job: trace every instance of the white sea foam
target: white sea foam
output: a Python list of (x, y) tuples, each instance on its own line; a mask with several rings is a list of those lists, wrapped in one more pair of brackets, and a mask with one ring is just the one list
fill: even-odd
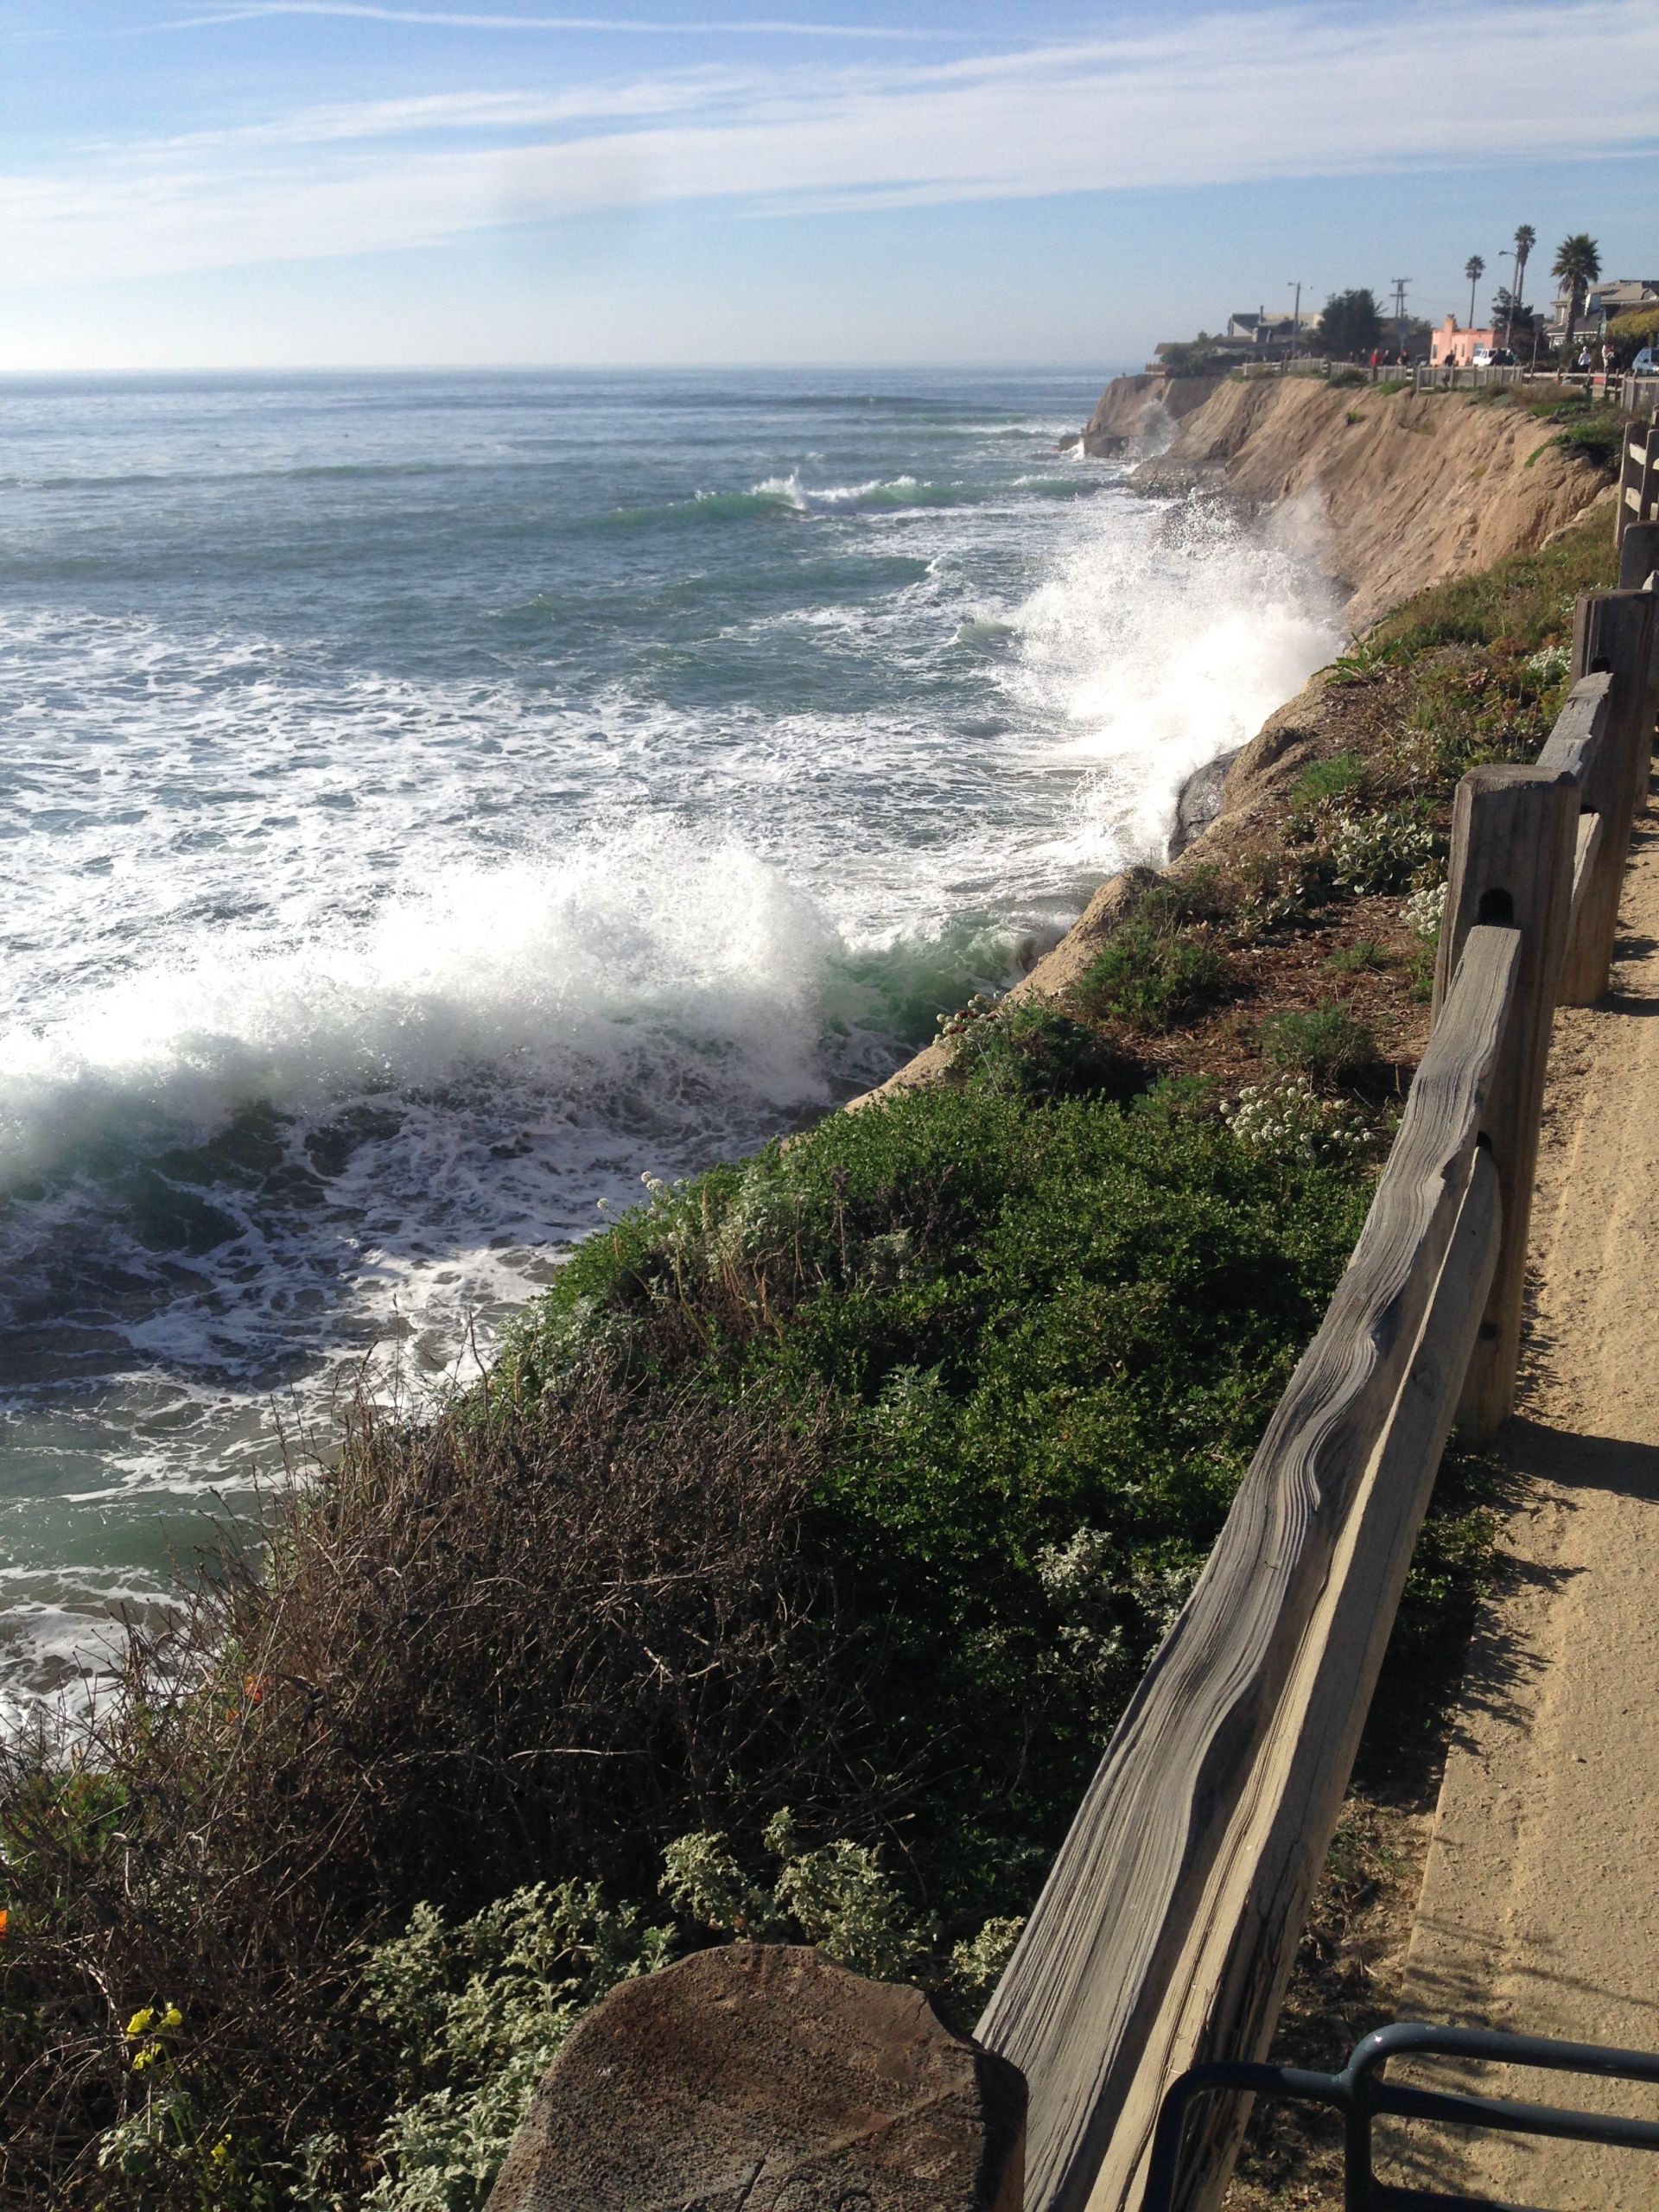
[(36, 1176), (111, 1127), (140, 1116), (167, 1137), (211, 1137), (238, 1108), (260, 1101), (286, 1111), (314, 1111), (341, 1096), (435, 1088), (492, 1068), (532, 1077), (563, 1093), (670, 1088), (733, 1060), (749, 1096), (780, 1111), (825, 1095), (814, 1060), (816, 995), (835, 938), (810, 899), (740, 842), (646, 818), (535, 858), (494, 863), (448, 860), (431, 887), (396, 890), (364, 918), (283, 948), (269, 925), (198, 926), (180, 936), (160, 961), (137, 955), (118, 978), (67, 993), (49, 1025), (16, 1020), (0, 1034), (0, 1180)]
[[(400, 617), (401, 571), (333, 623), (328, 593), (359, 588), (350, 562), (313, 593), (302, 565), (264, 571), (266, 489), (247, 512), (257, 589), (151, 592), (143, 564), (88, 604), (77, 566), (0, 617), (0, 912), (12, 934), (0, 1048), (0, 1370), (11, 1386), (13, 1581), (0, 1584), (0, 1617), (43, 1680), (64, 1681), (111, 1608), (165, 1586), (155, 1510), (244, 1488), (274, 1461), (273, 1393), (291, 1421), (320, 1419), (339, 1370), (378, 1346), (419, 1379), (466, 1372), (502, 1312), (546, 1281), (569, 1244), (639, 1194), (640, 1173), (677, 1174), (753, 1146), (881, 1074), (942, 1006), (1011, 974), (1020, 951), (1052, 939), (1102, 873), (1158, 849), (1182, 778), (1252, 728), (1334, 645), (1328, 598), (1290, 547), (1124, 495), (1116, 470), (1043, 451), (1021, 420), (868, 437), (812, 420), (813, 448), (742, 450), (704, 499), (671, 453), (606, 474), (567, 541), (513, 538), (490, 604)], [(467, 490), (427, 554), (466, 553), (486, 495)], [(289, 517), (298, 543), (313, 525), (315, 488)], [(111, 1573), (86, 1566), (92, 1515)], [(100, 560), (107, 510), (86, 510)]]
[(1057, 850), (1108, 867), (1163, 857), (1182, 785), (1195, 771), (1250, 738), (1268, 715), (1341, 648), (1337, 594), (1288, 549), (1249, 533), (1215, 509), (1185, 504), (1169, 506), (1157, 542), (1133, 539), (1109, 510), (1081, 521), (1048, 577), (1019, 613), (1023, 647), (1013, 679), (1060, 724), (1064, 753), (1091, 771)]

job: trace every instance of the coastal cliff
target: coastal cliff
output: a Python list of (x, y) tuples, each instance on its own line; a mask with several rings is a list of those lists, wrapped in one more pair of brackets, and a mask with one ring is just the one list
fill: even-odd
[[(1554, 443), (1557, 428), (1514, 406), (1456, 394), (1331, 385), (1306, 379), (1217, 380), (1126, 377), (1108, 385), (1089, 429), (1122, 441), (1168, 429), (1157, 387), (1180, 393), (1181, 413), (1172, 442), (1135, 470), (1133, 481), (1150, 493), (1211, 489), (1255, 509), (1264, 528), (1287, 532), (1345, 588), (1344, 621), (1356, 634), (1432, 588), (1478, 575), (1554, 541), (1611, 496), (1603, 471)], [(1321, 671), (1271, 716), (1251, 742), (1200, 769), (1184, 791), (1168, 856), (1179, 872), (1229, 863), (1272, 834), (1307, 766), (1361, 741), (1350, 726), (1363, 699)], [(1142, 865), (1107, 879), (1069, 930), (1006, 995), (1009, 1006), (1053, 1004), (1070, 992), (1159, 877)], [(855, 1105), (945, 1078), (957, 1058), (954, 1039), (931, 1043)]]
[[(1274, 526), (1290, 532), (1348, 592), (1344, 620), (1357, 632), (1410, 594), (1539, 546), (1605, 493), (1605, 477), (1589, 460), (1556, 447), (1557, 427), (1501, 398), (1282, 378), (1219, 382), (1201, 405), (1183, 413), (1167, 448), (1136, 470), (1136, 484), (1153, 492), (1208, 486), (1274, 513)], [(1137, 403), (1127, 393), (1117, 411)]]
[(1080, 438), (1084, 452), (1094, 458), (1109, 458), (1121, 454), (1130, 442), (1165, 433), (1204, 406), (1221, 387), (1221, 379), (1214, 377), (1172, 378), (1146, 373), (1117, 377), (1108, 385)]

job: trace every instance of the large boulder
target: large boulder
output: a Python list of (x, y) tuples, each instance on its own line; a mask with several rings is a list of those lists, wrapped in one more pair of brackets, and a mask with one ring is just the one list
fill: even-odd
[(623, 1983), (571, 2034), (536, 2094), (489, 2199), (487, 2212), (1020, 2212), (1026, 2087), (1017, 2069), (946, 2029), (918, 1989), (867, 1981), (806, 1948), (738, 1943), (696, 1954), (657, 1974)]

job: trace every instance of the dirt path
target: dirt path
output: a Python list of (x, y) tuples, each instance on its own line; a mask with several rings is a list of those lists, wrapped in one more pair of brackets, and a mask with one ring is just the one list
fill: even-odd
[[(1446, 1777), (1410, 1951), (1401, 2017), (1459, 2020), (1659, 2051), (1659, 833), (1651, 814), (1639, 830), (1627, 884), (1614, 995), (1599, 1007), (1558, 1015), (1533, 1236), (1540, 1281), (1529, 1376), (1505, 1453), (1521, 1478), (1520, 1504), (1505, 1538), (1513, 1572), (1483, 1620)], [(1513, 2138), (1481, 2137), (1443, 2155), (1414, 2154), (1413, 2177), (1529, 2206), (1649, 2212), (1659, 2202), (1659, 2157)], [(1484, 2088), (1659, 2118), (1659, 2094), (1539, 2074), (1487, 2076)]]

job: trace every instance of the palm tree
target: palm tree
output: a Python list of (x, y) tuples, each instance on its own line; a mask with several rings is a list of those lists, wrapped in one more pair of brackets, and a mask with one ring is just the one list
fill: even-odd
[(1484, 273), (1485, 264), (1483, 258), (1478, 255), (1473, 255), (1465, 263), (1464, 272), (1471, 285), (1471, 302), (1469, 316), (1469, 327), (1473, 328), (1476, 308), (1476, 290), (1480, 276)]
[(1536, 241), (1535, 229), (1529, 224), (1523, 224), (1516, 230), (1513, 239), (1515, 264), (1514, 300), (1517, 310), (1523, 302), (1524, 272), (1530, 251)]
[(1565, 337), (1570, 340), (1574, 325), (1581, 313), (1586, 290), (1601, 274), (1599, 244), (1586, 233), (1570, 234), (1560, 245), (1551, 273), (1569, 293), (1569, 308)]

